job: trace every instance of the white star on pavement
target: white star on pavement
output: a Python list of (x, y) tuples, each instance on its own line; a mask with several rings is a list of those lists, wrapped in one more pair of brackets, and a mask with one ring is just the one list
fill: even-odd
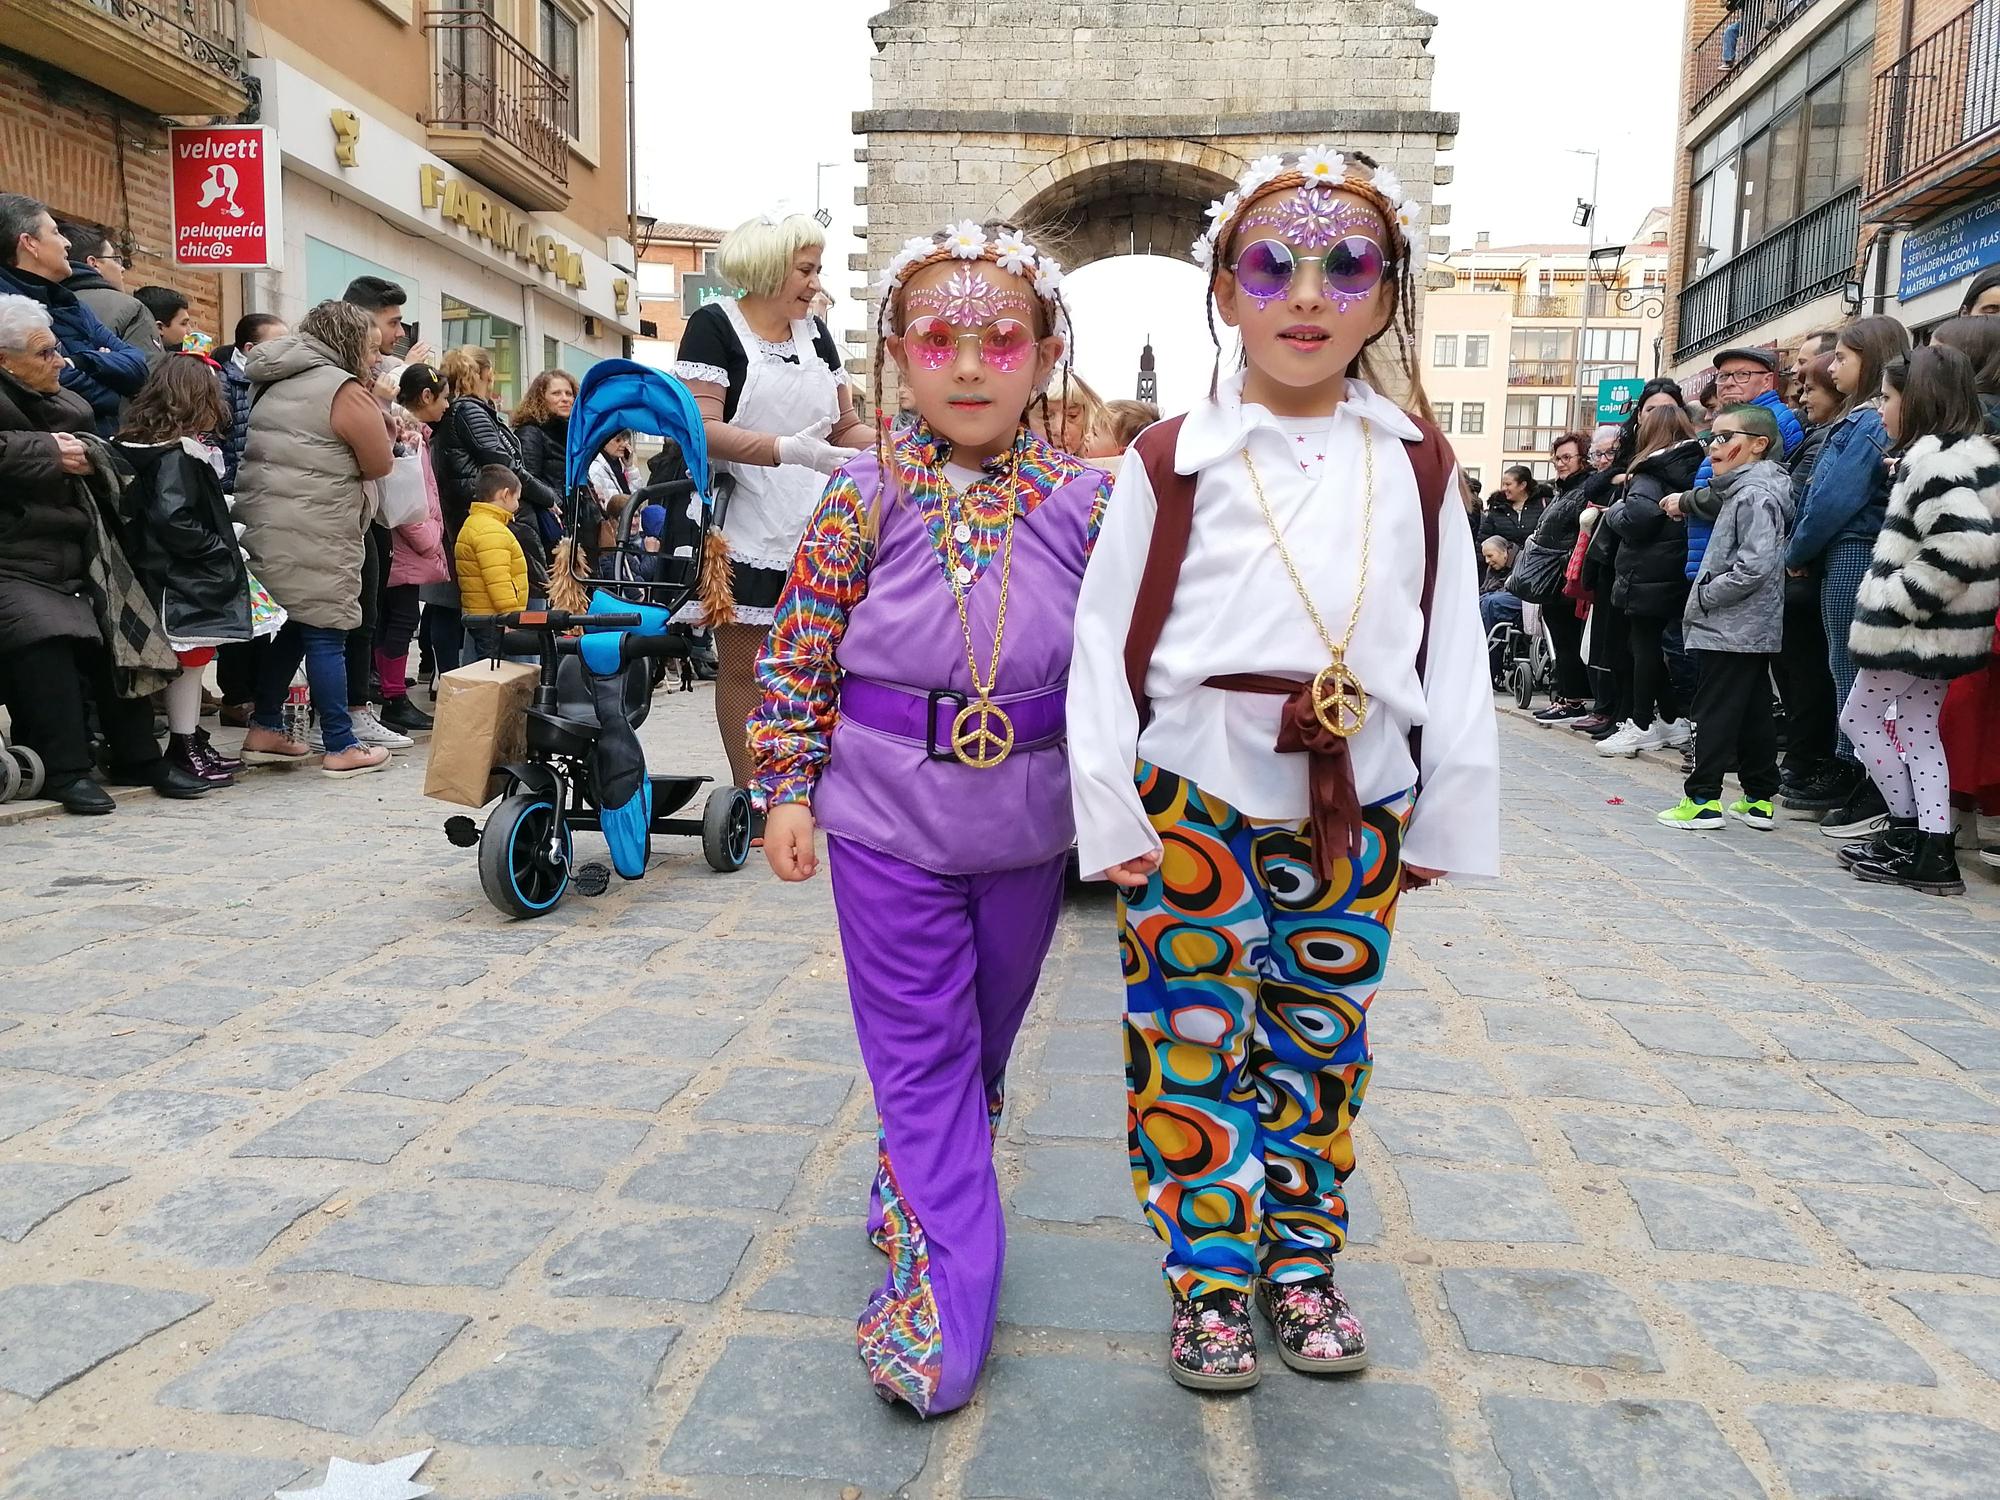
[(357, 1464), (338, 1457), (330, 1458), (325, 1485), (307, 1490), (278, 1492), (274, 1500), (419, 1500), (434, 1493), (432, 1488), (411, 1482), (413, 1476), (429, 1458), (433, 1450), (424, 1450), (374, 1465)]

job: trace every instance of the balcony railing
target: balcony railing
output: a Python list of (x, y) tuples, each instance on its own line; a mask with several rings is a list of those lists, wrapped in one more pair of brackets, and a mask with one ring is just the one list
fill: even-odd
[(1514, 317), (1519, 318), (1564, 319), (1580, 317), (1583, 306), (1583, 298), (1574, 294), (1545, 295), (1517, 294), (1514, 299)]
[(568, 201), (569, 139), (565, 124), (570, 83), (552, 71), (489, 14), (478, 11), (428, 12), (425, 23), (432, 44), (433, 90), (426, 126), (434, 133), (463, 138), (456, 142), (432, 142), (437, 153), (532, 209), (562, 208)]
[(1690, 64), (1691, 93), (1688, 106), (1689, 117), (1699, 113), (1725, 86), (1734, 74), (1744, 68), (1770, 41), (1811, 8), (1814, 0), (1745, 0), (1696, 45)]
[(1858, 186), (1812, 210), (1683, 289), (1679, 298), (1676, 359), (1683, 359), (1735, 337), (1772, 316), (1839, 288), (1853, 275), (1858, 240), (1860, 191)]
[(236, 115), (246, 104), (244, 0), (0, 0), (0, 38), (8, 47), (55, 66), (152, 112), (169, 115)]
[(1512, 361), (1509, 366), (1507, 382), (1510, 387), (1542, 387), (1573, 388), (1576, 383), (1576, 366), (1571, 361)]
[[(1893, 217), (1912, 220), (1958, 200), (1973, 183), (1958, 181), (1959, 173), (1945, 173), (1937, 184), (1922, 181), (1961, 153), (1986, 156), (1986, 161), (1965, 163), (1982, 181), (2000, 176), (1991, 150), (1976, 152), (1971, 148), (2000, 144), (2000, 0), (1979, 0), (1876, 77), (1872, 117), (1879, 123), (1871, 146), (1866, 195), (1873, 215), (1884, 205), (1900, 210)], [(1927, 191), (1911, 192), (1921, 184)]]

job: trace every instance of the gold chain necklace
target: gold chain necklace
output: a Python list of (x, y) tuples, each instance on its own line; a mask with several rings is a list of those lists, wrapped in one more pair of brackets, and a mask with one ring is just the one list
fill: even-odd
[(1310, 687), (1314, 716), (1326, 731), (1343, 739), (1353, 737), (1364, 726), (1371, 706), (1367, 691), (1345, 661), (1361, 615), (1371, 558), (1375, 493), (1374, 458), (1371, 427), (1364, 418), (1361, 425), (1365, 472), (1362, 549), (1353, 606), (1342, 640), (1335, 643), (1300, 576), (1266, 496), (1247, 445), (1241, 452), (1254, 492), (1280, 559), (1330, 658), (1330, 665), (1316, 675)]
[[(1003, 535), (1000, 591), (991, 659), (985, 682), (981, 682), (967, 606), (965, 589), (956, 564), (946, 569), (956, 601), (974, 699), (958, 712), (951, 725), (951, 745), (954, 756), (966, 767), (982, 770), (996, 768), (1008, 759), (1015, 744), (1015, 730), (1010, 717), (992, 698), (1001, 661), (1011, 579), (1011, 560), (1018, 506), (1018, 477), (1020, 454), (1016, 446), (1007, 474), (1007, 518)], [(947, 497), (948, 542), (955, 539), (960, 524), (957, 489), (941, 471), (936, 476)]]

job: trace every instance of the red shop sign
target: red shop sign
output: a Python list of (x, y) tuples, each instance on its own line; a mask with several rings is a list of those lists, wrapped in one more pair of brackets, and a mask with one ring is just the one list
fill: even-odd
[(251, 270), (271, 268), (282, 264), (281, 163), (273, 127), (228, 125), (170, 129), (173, 254), (177, 265), (214, 270)]

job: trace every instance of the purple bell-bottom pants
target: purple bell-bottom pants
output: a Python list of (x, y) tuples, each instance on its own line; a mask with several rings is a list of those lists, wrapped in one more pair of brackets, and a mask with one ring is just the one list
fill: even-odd
[(879, 1396), (906, 1402), (924, 1417), (956, 1409), (969, 1400), (992, 1343), (1005, 1253), (1004, 1219), (992, 1157), (1009, 1056), (1035, 989), (1061, 911), (1065, 859), (983, 876), (940, 875), (840, 836), (829, 836), (829, 865), (857, 1032), (880, 1120), (879, 1161), (869, 1220), (870, 1238), (889, 1255), (888, 1274), (857, 1323), (858, 1350)]

